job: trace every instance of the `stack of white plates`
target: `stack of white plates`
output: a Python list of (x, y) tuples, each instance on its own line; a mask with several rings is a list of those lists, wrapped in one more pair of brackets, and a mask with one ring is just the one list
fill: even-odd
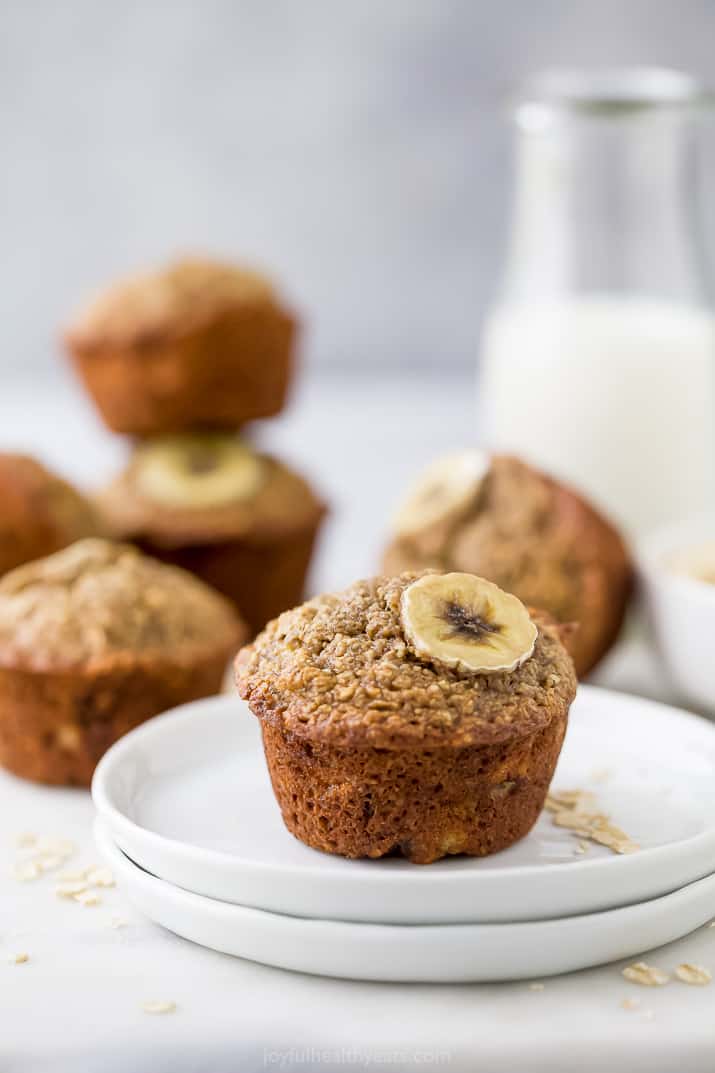
[(545, 976), (632, 956), (682, 936), (712, 918), (715, 903), (715, 727), (693, 715), (640, 699), (580, 686), (553, 788), (593, 791), (599, 807), (642, 848), (625, 856), (588, 842), (587, 852), (572, 831), (557, 826), (546, 812), (526, 840), (486, 859), (450, 858), (425, 867), (397, 859), (350, 861), (313, 851), (297, 841), (285, 830), (269, 784), (257, 723), (240, 699), (223, 697), (195, 703), (155, 719), (127, 735), (106, 754), (96, 772), (92, 791), (99, 815), (96, 832), (99, 847), (132, 902), (155, 922), (198, 944), (275, 966), (325, 975), (374, 980), (431, 981), (485, 981)]

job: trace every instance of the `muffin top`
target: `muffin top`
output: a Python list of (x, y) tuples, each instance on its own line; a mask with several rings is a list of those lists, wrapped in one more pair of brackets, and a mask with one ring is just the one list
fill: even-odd
[(71, 345), (89, 347), (93, 344), (145, 345), (169, 337), (180, 335), (229, 311), (274, 305), (274, 292), (271, 283), (259, 273), (242, 267), (203, 258), (183, 258), (160, 270), (135, 274), (114, 284), (95, 297), (69, 324), (65, 334)]
[(174, 547), (195, 542), (209, 543), (238, 538), (261, 541), (282, 538), (314, 524), (324, 512), (324, 506), (304, 479), (279, 461), (261, 454), (233, 435), (203, 433), (169, 436), (147, 441), (136, 449), (125, 471), (97, 497), (97, 504), (111, 531), (119, 537), (146, 537), (159, 547)]
[(593, 653), (603, 646), (604, 623), (617, 618), (629, 588), (632, 571), (629, 553), (617, 530), (578, 493), (515, 457), (466, 451), (440, 460), (427, 472), (394, 520), (393, 537), (383, 557), (383, 569), (388, 573), (432, 567), (443, 570), (470, 571), (488, 577), (529, 604), (544, 608), (561, 622), (579, 623), (569, 642), (569, 647), (583, 674), (593, 662)]
[(129, 546), (98, 539), (87, 539), (51, 556), (20, 567), (0, 579), (0, 666), (13, 666), (31, 670), (98, 669), (160, 659), (178, 664), (225, 650), (226, 658), (247, 634), (228, 601), (185, 571), (159, 563)]
[[(483, 473), (461, 474), (457, 480), (462, 487), (449, 489), (451, 502), (433, 513), (423, 512), (421, 526), (418, 512), (408, 528), (402, 529), (398, 515), (394, 542), (387, 557), (408, 558), (412, 569), (434, 568), (473, 571), (493, 578), (502, 587), (518, 593), (527, 603), (547, 592), (550, 599), (548, 610), (564, 622), (575, 611), (581, 585), (579, 576), (591, 562), (604, 566), (611, 562), (627, 568), (628, 556), (618, 532), (577, 493), (514, 457), (497, 455), (485, 458)], [(449, 472), (451, 461), (444, 458), (445, 469)]]
[(256, 715), (304, 738), (349, 747), (364, 745), (388, 748), (489, 744), (527, 735), (549, 724), (574, 698), (576, 683), (572, 662), (560, 640), (558, 629), (548, 617), (532, 612), (535, 638), (532, 652), (514, 669), (480, 673), (430, 657), (405, 627), (403, 594), (417, 579), (433, 575), (429, 572), (361, 580), (340, 594), (321, 596), (285, 613), (272, 623), (236, 657), (236, 676), (239, 691)]
[(0, 575), (32, 559), (52, 553), (83, 537), (97, 535), (100, 529), (98, 516), (88, 501), (68, 483), (47, 469), (32, 457), (14, 453), (0, 453), (0, 500), (2, 507), (0, 514)]

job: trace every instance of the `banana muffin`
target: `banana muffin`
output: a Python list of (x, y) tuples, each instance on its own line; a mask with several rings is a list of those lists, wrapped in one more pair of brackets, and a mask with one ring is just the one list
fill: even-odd
[(189, 570), (233, 600), (254, 633), (273, 617), (302, 600), (306, 576), (325, 507), (306, 481), (279, 461), (258, 453), (235, 436), (206, 433), (158, 438), (138, 445), (125, 471), (96, 500), (107, 525), (116, 537), (134, 542), (154, 556)]
[(88, 786), (97, 762), (109, 746), (130, 729), (167, 708), (219, 692), (228, 659), (247, 634), (231, 605), (191, 575), (154, 561), (133, 548), (98, 539), (81, 541), (50, 557), (21, 566), (0, 580), (0, 764), (16, 774), (43, 783)]
[(31, 457), (14, 453), (0, 453), (0, 576), (22, 564), (55, 552), (81, 538), (98, 535), (100, 531), (99, 518), (88, 500), (69, 484)]
[(284, 405), (292, 370), (297, 320), (282, 305), (269, 281), (254, 271), (218, 262), (196, 258), (180, 260), (159, 271), (137, 275), (113, 285), (77, 315), (65, 332), (65, 343), (78, 372), (107, 425), (115, 431), (136, 436), (150, 436), (196, 427), (234, 428), (244, 422), (278, 413)]
[(577, 492), (515, 458), (467, 450), (438, 459), (426, 470), (395, 516), (392, 538), (383, 556), (382, 570), (389, 574), (428, 568), (473, 572), (487, 577), (528, 604), (545, 609), (561, 623), (573, 625), (565, 639), (580, 677), (588, 673), (612, 646), (621, 628), (632, 587), (633, 569), (628, 550), (614, 526)]
[(238, 691), (261, 722), (265, 754), (273, 787), (287, 829), (312, 848), (349, 857), (380, 857), (397, 851), (417, 863), (429, 863), (448, 854), (489, 855), (527, 835), (541, 811), (559, 754), (576, 685), (573, 663), (560, 640), (559, 629), (548, 616), (529, 611), (514, 597), (475, 575), (424, 573), (360, 581), (342, 593), (322, 596), (282, 615), (236, 657)]

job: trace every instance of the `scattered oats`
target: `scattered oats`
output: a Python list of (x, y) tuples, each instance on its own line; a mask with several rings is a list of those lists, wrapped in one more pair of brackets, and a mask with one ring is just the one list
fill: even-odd
[(641, 848), (640, 845), (632, 841), (628, 840), (615, 847), (617, 854), (626, 855), (638, 852)]
[(640, 1000), (636, 998), (626, 997), (621, 1002), (621, 1006), (623, 1009), (631, 1011), (640, 1008)]
[(71, 856), (77, 848), (71, 840), (65, 839), (42, 838), (36, 844), (37, 853), (48, 855), (56, 855), (65, 858)]
[[(552, 821), (555, 825), (572, 831), (583, 840), (587, 839), (605, 846), (617, 853), (624, 854), (634, 852), (640, 848), (626, 833), (612, 824), (608, 815), (593, 810), (595, 799), (593, 793), (575, 790), (550, 793), (547, 797), (545, 808), (552, 813)], [(580, 848), (575, 852), (586, 852)]]
[(63, 883), (72, 883), (86, 880), (87, 869), (79, 869), (75, 870), (65, 871), (59, 874), (57, 878)]
[(662, 986), (668, 983), (670, 978), (668, 973), (654, 966), (650, 966), (644, 962), (640, 962), (627, 966), (622, 971), (622, 975), (630, 982), (645, 986)]
[(29, 848), (35, 846), (38, 837), (33, 833), (29, 832), (24, 832), (17, 836), (15, 843), (17, 848)]
[(588, 843), (580, 839), (574, 852), (579, 855), (587, 853), (589, 848)]
[(12, 953), (8, 956), (8, 960), (10, 964), (14, 964), (16, 965), (23, 964), (29, 961), (29, 955), (25, 952), (18, 952), (16, 953)]
[(65, 858), (60, 856), (45, 855), (47, 856), (39, 856), (36, 860), (37, 865), (41, 872), (53, 871), (60, 867), (64, 862)]
[(710, 922), (708, 926), (710, 928), (715, 928), (715, 920), (714, 920)]
[(544, 983), (540, 982), (533, 982), (529, 984), (529, 990), (534, 991), (543, 991), (545, 987)]
[(701, 986), (709, 984), (712, 980), (712, 974), (707, 968), (690, 963), (682, 963), (675, 968), (675, 975), (678, 979), (687, 984)]
[(128, 922), (126, 919), (118, 915), (112, 915), (110, 922), (110, 926), (114, 929), (119, 929), (127, 926)]
[(557, 826), (573, 830), (582, 835), (589, 836), (593, 826), (600, 819), (594, 814), (581, 813), (568, 809), (555, 812), (553, 816), (553, 823)]
[(115, 881), (112, 873), (109, 868), (96, 868), (88, 871), (86, 875), (87, 882), (93, 886), (108, 888), (115, 886)]
[(40, 869), (36, 861), (31, 860), (16, 862), (13, 868), (13, 877), (20, 882), (30, 881), (38, 878), (41, 874)]
[(143, 1003), (143, 1011), (150, 1014), (166, 1014), (176, 1012), (176, 1004), (172, 1001), (151, 1001)]
[(87, 887), (86, 881), (82, 880), (77, 880), (58, 884), (55, 888), (56, 895), (61, 898), (73, 898), (77, 895), (85, 891)]
[(628, 836), (618, 828), (606, 823), (594, 828), (590, 834), (590, 838), (594, 841), (611, 849), (618, 854), (626, 854), (634, 852), (640, 848), (637, 844), (630, 840)]
[(570, 790), (568, 791), (553, 791), (548, 794), (545, 807), (550, 811), (558, 811), (562, 809), (571, 809), (583, 811), (586, 806), (591, 807), (595, 800), (595, 795), (591, 792), (580, 790)]
[(73, 899), (86, 907), (100, 905), (102, 900), (100, 895), (93, 891), (87, 890), (83, 890), (73, 895)]

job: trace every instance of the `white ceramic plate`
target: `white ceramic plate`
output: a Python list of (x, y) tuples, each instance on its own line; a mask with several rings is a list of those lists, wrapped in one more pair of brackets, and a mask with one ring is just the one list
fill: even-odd
[(155, 922), (189, 940), (218, 951), (281, 968), (327, 976), (380, 981), (427, 982), (501, 981), (553, 975), (633, 956), (681, 937), (711, 919), (715, 897), (715, 876), (709, 876), (664, 897), (620, 909), (562, 919), (505, 924), (393, 925), (354, 923), (293, 917), (226, 903), (182, 890), (143, 871), (116, 847), (107, 828), (98, 820), (94, 831), (98, 848), (133, 904)]
[(198, 702), (159, 717), (127, 735), (106, 754), (96, 772), (93, 787), (94, 802), (118, 845), (140, 866), (175, 885), (212, 898), (293, 915), (398, 924), (538, 920), (612, 908), (664, 894), (715, 871), (715, 727), (691, 715), (651, 702), (582, 686), (572, 710), (567, 738), (554, 786), (594, 789), (600, 805), (643, 849), (624, 857), (592, 844), (584, 855), (576, 855), (577, 838), (544, 815), (528, 837), (500, 854), (485, 859), (451, 858), (424, 867), (398, 859), (351, 861), (314, 851), (294, 839), (284, 828), (269, 782), (256, 721), (238, 697), (224, 697)]

